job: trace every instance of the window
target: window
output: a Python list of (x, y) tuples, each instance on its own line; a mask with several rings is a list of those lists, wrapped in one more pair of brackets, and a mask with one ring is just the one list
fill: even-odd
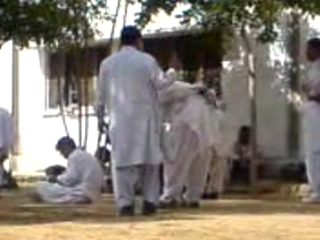
[(77, 108), (79, 105), (84, 106), (93, 106), (95, 95), (95, 84), (98, 73), (100, 63), (105, 56), (107, 52), (105, 47), (97, 47), (95, 48), (90, 48), (74, 53), (59, 52), (49, 54), (48, 67), (48, 75), (46, 85), (46, 110), (58, 110), (60, 103), (67, 109)]

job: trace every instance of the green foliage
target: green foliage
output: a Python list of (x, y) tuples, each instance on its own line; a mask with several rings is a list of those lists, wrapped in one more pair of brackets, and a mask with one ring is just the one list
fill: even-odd
[(108, 18), (106, 4), (106, 0), (16, 0), (2, 0), (0, 3), (0, 45), (12, 38), (18, 46), (24, 47), (28, 46), (31, 40), (39, 45), (45, 45), (51, 48), (65, 47), (73, 45), (81, 45), (92, 39), (97, 32), (95, 25), (95, 21)]
[(177, 17), (181, 18), (181, 23), (185, 25), (195, 24), (200, 25), (206, 28), (214, 28), (218, 27), (227, 29), (234, 28), (240, 29), (249, 27), (256, 30), (258, 40), (265, 42), (273, 41), (277, 36), (276, 28), (275, 27), (278, 22), (280, 14), (285, 10), (291, 10), (309, 14), (313, 16), (320, 14), (320, 0), (175, 0), (138, 0), (142, 5), (142, 9), (137, 19), (137, 23), (144, 27), (151, 19), (152, 15), (156, 14), (160, 9), (169, 14), (180, 4), (184, 4), (190, 7)]

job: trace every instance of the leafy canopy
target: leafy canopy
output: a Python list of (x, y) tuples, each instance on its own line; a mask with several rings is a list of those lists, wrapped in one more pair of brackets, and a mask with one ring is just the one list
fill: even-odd
[(47, 47), (54, 48), (76, 44), (83, 44), (94, 37), (97, 32), (95, 22), (99, 20), (108, 18), (106, 0), (2, 0), (0, 3), (0, 45), (7, 41), (13, 39), (18, 46), (25, 47), (32, 41), (40, 45), (46, 45)]
[(249, 27), (258, 31), (258, 39), (263, 42), (267, 42), (272, 41), (276, 38), (277, 34), (275, 27), (279, 20), (279, 15), (285, 11), (298, 11), (302, 14), (308, 14), (312, 16), (320, 14), (320, 0), (136, 0), (143, 5), (141, 11), (138, 15), (137, 23), (144, 26), (150, 21), (153, 15), (157, 14), (159, 10), (163, 10), (170, 15), (179, 5), (184, 4), (187, 8), (181, 15), (176, 17), (181, 18), (181, 23), (185, 25), (195, 24), (210, 28), (220, 27), (228, 29), (229, 27), (238, 28)]

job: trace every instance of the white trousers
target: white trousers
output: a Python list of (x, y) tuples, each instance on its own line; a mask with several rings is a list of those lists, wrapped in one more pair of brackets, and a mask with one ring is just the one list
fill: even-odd
[(305, 149), (307, 173), (308, 180), (310, 185), (313, 192), (320, 197), (320, 104), (312, 101), (310, 101), (305, 104), (304, 109), (304, 131)]
[(205, 193), (215, 193), (222, 194), (224, 191), (225, 181), (229, 174), (228, 164), (228, 160), (223, 158), (217, 157), (215, 157), (211, 159), (211, 163), (209, 168), (208, 179), (205, 189)]
[(87, 203), (91, 201), (89, 197), (88, 197), (79, 189), (72, 188), (63, 186), (56, 183), (43, 182), (39, 182), (37, 185), (36, 189), (37, 193), (41, 198), (44, 202), (48, 203), (57, 204), (76, 204)]
[(185, 201), (189, 202), (198, 202), (200, 199), (205, 185), (208, 168), (209, 163), (212, 156), (212, 149), (208, 149), (199, 154), (196, 154), (198, 143), (196, 134), (190, 130), (186, 130), (179, 143), (176, 156), (173, 161), (169, 161), (164, 163), (164, 187), (163, 194), (161, 197), (161, 201), (167, 202), (173, 200), (180, 200), (182, 196), (182, 192), (184, 187), (186, 187)]
[(134, 165), (136, 166), (122, 167), (114, 167), (113, 171), (113, 181), (115, 200), (118, 208), (129, 206), (134, 204), (136, 186), (140, 183), (142, 188), (143, 200), (157, 205), (159, 200), (160, 188), (159, 169), (159, 165)]
[(307, 154), (309, 155), (306, 159), (306, 165), (308, 181), (310, 185), (312, 192), (318, 196), (319, 198), (320, 196), (320, 151), (311, 153)]

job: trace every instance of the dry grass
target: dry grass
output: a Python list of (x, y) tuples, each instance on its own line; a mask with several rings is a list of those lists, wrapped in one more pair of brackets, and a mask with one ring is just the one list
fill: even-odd
[(232, 198), (215, 202), (206, 202), (201, 210), (188, 210), (182, 209), (174, 212), (170, 211), (161, 212), (158, 216), (150, 218), (137, 217), (133, 219), (121, 219), (116, 217), (113, 209), (112, 198), (107, 196), (98, 204), (91, 206), (73, 207), (62, 207), (32, 204), (28, 197), (29, 189), (23, 189), (17, 192), (3, 193), (0, 202), (0, 239), (11, 240), (27, 239), (40, 240), (76, 240), (99, 239), (125, 240), (160, 239), (193, 240), (217, 239), (226, 240), (233, 239), (237, 240), (292, 239), (300, 240), (311, 239), (320, 239), (320, 207), (303, 205), (296, 201), (291, 200), (279, 200), (273, 197), (252, 200), (244, 198)]

